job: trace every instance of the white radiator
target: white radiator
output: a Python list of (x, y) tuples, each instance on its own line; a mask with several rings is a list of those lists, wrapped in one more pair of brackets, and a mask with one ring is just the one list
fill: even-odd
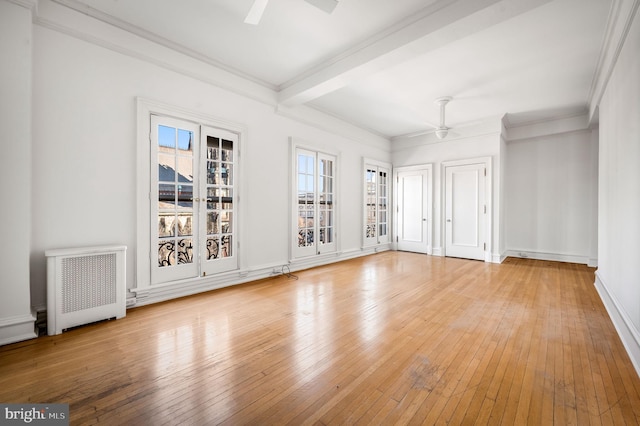
[(47, 250), (45, 254), (47, 258), (47, 327), (49, 335), (60, 334), (65, 329), (106, 319), (121, 318), (126, 315), (126, 246), (103, 246), (72, 249)]

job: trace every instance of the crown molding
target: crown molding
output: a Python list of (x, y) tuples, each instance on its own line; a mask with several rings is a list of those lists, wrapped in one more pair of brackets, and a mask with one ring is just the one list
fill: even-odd
[(525, 121), (520, 121), (512, 122), (511, 117), (515, 114), (507, 113), (503, 116), (502, 121), (504, 125), (507, 129), (511, 129), (523, 127), (529, 127), (535, 125), (563, 120), (572, 119), (578, 117), (584, 117), (588, 112), (587, 106), (563, 113), (549, 113), (546, 117)]
[(64, 6), (60, 2), (74, 0), (49, 0), (41, 3), (39, 13), (34, 19), (34, 24), (108, 50), (175, 72), (248, 99), (251, 99), (275, 109), (275, 113), (312, 127), (338, 135), (371, 147), (376, 146), (385, 152), (389, 151), (388, 138), (331, 114), (316, 109), (300, 106), (293, 109), (278, 105), (275, 91), (234, 74), (181, 52), (100, 20), (94, 21), (92, 16), (83, 13), (78, 16), (78, 11)]
[(34, 13), (37, 12), (38, 0), (8, 0), (9, 2), (25, 8), (31, 10), (33, 14)]
[(593, 119), (614, 69), (622, 49), (630, 30), (631, 26), (640, 6), (640, 0), (614, 0), (611, 7), (607, 22), (604, 39), (602, 45), (597, 67), (592, 82), (589, 94), (589, 120)]
[(446, 138), (442, 139), (437, 138), (435, 134), (434, 129), (422, 132), (416, 132), (404, 135), (396, 136), (391, 139), (392, 145), (392, 152), (395, 153), (429, 145), (444, 144), (468, 140), (498, 137), (502, 134), (502, 121), (497, 117), (491, 117), (484, 120), (480, 121), (464, 126), (457, 126), (450, 128), (450, 131)]
[(374, 131), (350, 122), (341, 117), (335, 115), (307, 105), (299, 105), (294, 107), (290, 107), (283, 104), (277, 104), (274, 111), (278, 115), (317, 129), (326, 132), (338, 135), (348, 139), (353, 142), (369, 148), (376, 148), (386, 153), (390, 153), (390, 142), (389, 138)]
[[(243, 72), (192, 49), (137, 26), (129, 23), (85, 4), (77, 0), (49, 0), (51, 1), (115, 27), (180, 53), (207, 64), (223, 70), (236, 76), (274, 91), (278, 88), (275, 85)], [(26, 1), (24, 0), (14, 0), (17, 1)]]
[(389, 141), (391, 140), (391, 136), (383, 133), (377, 130), (356, 122), (352, 120), (346, 118), (326, 109), (320, 107), (312, 103), (309, 103), (305, 105), (308, 109), (317, 111), (321, 113), (334, 118), (349, 125), (354, 127), (365, 131), (376, 136)]
[(61, 1), (76, 1), (74, 0), (52, 0), (40, 2), (38, 13), (33, 20), (36, 25), (86, 42), (175, 72), (271, 106), (275, 104), (276, 99), (275, 92), (271, 89), (228, 71), (208, 62), (131, 32), (65, 6)]
[(513, 126), (509, 125), (507, 116), (503, 120), (503, 136), (507, 142), (511, 142), (566, 133), (582, 131), (591, 131), (588, 113), (585, 111), (579, 114), (570, 114), (546, 120), (538, 120), (525, 123), (519, 123)]

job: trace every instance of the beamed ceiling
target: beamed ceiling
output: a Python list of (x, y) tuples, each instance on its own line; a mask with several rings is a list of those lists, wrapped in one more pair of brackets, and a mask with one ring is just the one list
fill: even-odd
[(439, 111), (434, 99), (444, 96), (454, 97), (447, 107), (447, 125), (454, 128), (508, 115), (512, 125), (555, 117), (575, 115), (587, 111), (612, 0), (340, 0), (331, 15), (303, 0), (269, 0), (258, 26), (243, 23), (254, 0), (54, 0), (108, 22), (164, 42), (277, 92), (278, 103), (291, 109), (304, 104), (389, 138), (433, 130), (439, 121)]

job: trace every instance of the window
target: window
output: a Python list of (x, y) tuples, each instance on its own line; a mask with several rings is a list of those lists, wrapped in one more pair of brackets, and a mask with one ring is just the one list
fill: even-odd
[(336, 157), (331, 155), (299, 148), (295, 148), (295, 155), (295, 229), (293, 245), (293, 257), (302, 257), (336, 251), (336, 212), (335, 207), (336, 175)]
[(363, 240), (365, 246), (386, 243), (390, 242), (389, 235), (389, 221), (390, 217), (388, 208), (389, 204), (389, 170), (391, 168), (387, 165), (377, 164), (371, 160), (365, 160), (364, 165), (364, 221)]

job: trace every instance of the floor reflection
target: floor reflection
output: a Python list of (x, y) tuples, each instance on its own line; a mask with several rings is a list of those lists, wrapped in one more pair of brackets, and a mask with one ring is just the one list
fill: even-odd
[[(233, 400), (221, 394), (233, 386), (234, 375), (223, 374), (224, 369), (228, 367), (233, 357), (233, 349), (230, 342), (231, 329), (229, 317), (225, 315), (216, 317), (198, 316), (189, 324), (185, 324), (159, 332), (156, 336), (155, 371), (155, 398), (159, 401), (168, 401), (163, 405), (164, 414), (155, 413), (156, 416), (170, 416), (175, 409), (186, 410), (201, 410), (203, 406), (211, 405), (224, 412), (232, 411)], [(191, 385), (194, 381), (208, 381), (211, 393), (195, 392)]]
[(157, 352), (156, 365), (156, 375), (161, 376), (172, 372), (193, 362), (194, 348), (193, 325), (184, 325), (177, 328), (160, 332), (157, 336), (156, 341)]
[(379, 303), (378, 296), (378, 291), (380, 283), (377, 280), (375, 271), (367, 270), (363, 278), (359, 312), (361, 312), (360, 320), (361, 328), (360, 336), (363, 341), (371, 341), (378, 336), (383, 326), (382, 322), (386, 316), (384, 311), (386, 311), (386, 304)]
[(295, 365), (297, 373), (301, 376), (309, 376), (315, 369), (315, 365), (322, 360), (322, 352), (317, 348), (329, 344), (332, 336), (334, 319), (331, 312), (328, 308), (326, 301), (329, 296), (323, 283), (301, 284), (296, 293), (296, 304), (294, 338)]

